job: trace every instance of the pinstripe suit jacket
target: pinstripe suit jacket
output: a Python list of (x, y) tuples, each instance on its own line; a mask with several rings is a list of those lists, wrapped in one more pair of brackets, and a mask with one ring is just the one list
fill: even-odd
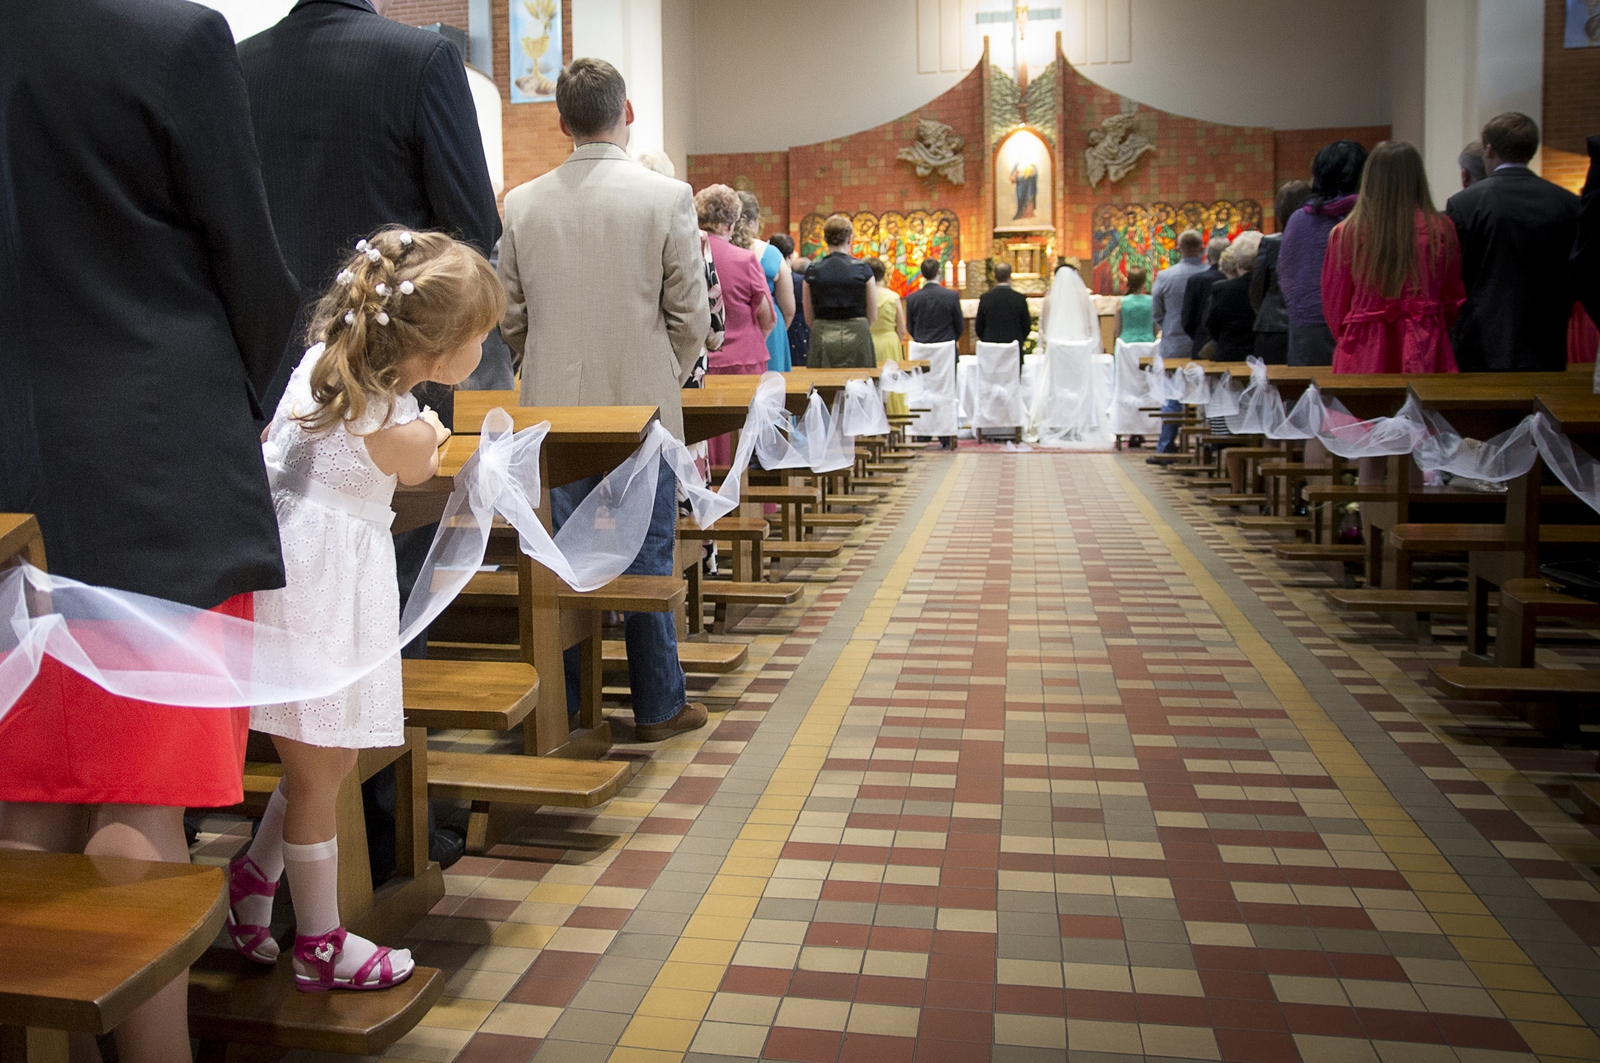
[[(489, 253), (499, 236), (500, 222), (470, 91), (458, 49), (445, 36), (381, 18), (362, 0), (302, 0), (274, 27), (240, 42), (239, 49), (272, 218), (287, 260), (306, 293), (307, 309), (324, 292), (356, 240), (387, 224), (447, 231)], [(282, 367), (263, 405), (270, 413), (306, 345), (300, 334), (291, 341)]]

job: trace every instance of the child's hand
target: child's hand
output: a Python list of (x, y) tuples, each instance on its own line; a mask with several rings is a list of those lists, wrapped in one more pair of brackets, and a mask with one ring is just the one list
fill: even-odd
[(435, 446), (440, 446), (452, 435), (451, 430), (443, 426), (435, 412), (430, 408), (424, 407), (418, 418), (431, 426), (434, 431), (436, 439)]

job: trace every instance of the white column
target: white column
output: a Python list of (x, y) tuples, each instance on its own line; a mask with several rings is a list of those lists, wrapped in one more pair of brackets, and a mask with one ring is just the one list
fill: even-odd
[(1426, 0), (1426, 18), (1424, 113), (1424, 143), (1420, 145), (1436, 204), (1442, 208), (1449, 197), (1461, 187), (1457, 159), (1463, 146), (1478, 135), (1477, 117), (1478, 0)]
[(626, 80), (635, 115), (631, 136), (631, 150), (661, 150), (664, 145), (664, 120), (661, 0), (566, 0), (573, 5), (573, 53), (575, 58), (587, 56), (606, 60), (616, 66)]

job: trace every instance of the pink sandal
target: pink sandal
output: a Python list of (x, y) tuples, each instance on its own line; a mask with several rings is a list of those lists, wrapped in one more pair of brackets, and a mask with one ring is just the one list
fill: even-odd
[(252, 896), (274, 897), (277, 887), (277, 882), (268, 882), (258, 865), (246, 854), (241, 854), (230, 861), (228, 868), (230, 904), (226, 919), (227, 932), (234, 947), (243, 955), (255, 962), (270, 966), (276, 963), (277, 953), (266, 955), (260, 951), (263, 945), (273, 940), (269, 926), (236, 922), (233, 909), (242, 899)]
[[(335, 965), (348, 933), (342, 926), (324, 934), (315, 936), (296, 935), (293, 959), (317, 971), (315, 978), (295, 972), (296, 988), (303, 992), (323, 992), (331, 989), (370, 990), (386, 989), (406, 981), (415, 969), (414, 963), (397, 976), (393, 971), (392, 948), (379, 946), (371, 958), (350, 977), (342, 978), (335, 974)], [(377, 981), (366, 981), (377, 969)]]

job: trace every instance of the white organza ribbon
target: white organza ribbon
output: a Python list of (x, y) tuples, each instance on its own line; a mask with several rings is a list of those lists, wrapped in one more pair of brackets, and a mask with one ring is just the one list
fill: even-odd
[(516, 433), (506, 411), (494, 408), (485, 418), (478, 448), (458, 473), (418, 581), (405, 606), (395, 641), (381, 650), (338, 661), (328, 646), (291, 631), (130, 592), (92, 586), (23, 565), (0, 572), (0, 719), (34, 680), (46, 653), (117, 696), (176, 706), (215, 708), (294, 702), (325, 696), (347, 687), (390, 659), (435, 620), (481, 568), (496, 514), (517, 530), (521, 549), (579, 591), (597, 589), (623, 573), (636, 557), (650, 526), (663, 462), (686, 490), (697, 526), (704, 528), (738, 507), (741, 477), (755, 455), (768, 469), (808, 467), (819, 473), (853, 465), (854, 445), (815, 392), (803, 424), (795, 426), (784, 408), (785, 381), (779, 374), (766, 374), (758, 385), (729, 474), (717, 491), (706, 486), (687, 448), (657, 422), (636, 452), (601, 480), (552, 538), (537, 517), (539, 453), (549, 429), (547, 421)]
[(881, 369), (879, 381), (880, 390), (884, 394), (900, 394), (904, 396), (908, 405), (914, 404), (921, 397), (924, 389), (922, 369), (903, 370), (894, 359), (885, 362)]

